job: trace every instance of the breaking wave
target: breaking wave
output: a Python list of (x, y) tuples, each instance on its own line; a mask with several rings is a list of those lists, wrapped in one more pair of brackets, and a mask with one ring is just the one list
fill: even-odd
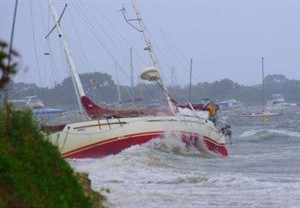
[(284, 130), (282, 129), (269, 129), (267, 130), (261, 129), (259, 130), (251, 130), (243, 132), (240, 136), (239, 134), (239, 138), (250, 137), (254, 136), (258, 136), (262, 134), (271, 134), (281, 136), (296, 137), (300, 137), (300, 132)]
[(273, 129), (269, 130), (268, 131), (268, 132), (273, 133), (284, 136), (295, 137), (300, 137), (300, 132), (290, 131), (286, 130), (282, 130), (278, 129), (279, 130)]
[(200, 137), (199, 141), (196, 146), (195, 144), (188, 145), (182, 141), (182, 135), (180, 134), (173, 135), (175, 134), (166, 133), (164, 137), (159, 139), (154, 139), (145, 144), (141, 145), (154, 150), (171, 154), (189, 156), (206, 157), (210, 158), (211, 157), (215, 157), (217, 156), (212, 154), (206, 151), (204, 146), (203, 141)]
[(154, 139), (142, 145), (133, 146), (116, 155), (112, 155), (101, 159), (67, 160), (76, 171), (87, 172), (92, 182), (93, 189), (99, 191), (110, 188), (111, 193), (104, 193), (107, 197), (111, 207), (146, 207), (185, 207), (189, 208), (202, 207), (224, 207), (228, 208), (253, 207), (263, 208), (284, 207), (299, 207), (300, 198), (298, 197), (300, 190), (299, 163), (299, 142), (300, 134), (298, 118), (294, 119), (290, 117), (274, 120), (267, 125), (263, 125), (259, 122), (246, 122), (228, 117), (236, 123), (233, 127), (233, 145), (227, 145), (229, 156), (225, 158), (209, 158), (205, 152), (194, 146), (189, 146), (182, 142), (180, 135), (167, 134), (164, 139)]

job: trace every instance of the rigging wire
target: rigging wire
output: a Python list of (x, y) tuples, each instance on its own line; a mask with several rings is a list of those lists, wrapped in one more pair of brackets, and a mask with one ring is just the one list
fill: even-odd
[[(7, 66), (10, 66), (12, 52), (13, 52), (12, 48), (13, 44), (14, 32), (16, 19), (18, 3), (18, 0), (16, 0), (15, 4), (13, 20), (12, 25), (12, 29), (10, 39), (10, 41), (8, 55), (8, 61)], [(5, 90), (4, 99), (4, 105), (7, 105), (8, 95), (8, 91), (6, 87), (5, 86), (4, 92)], [(1, 75), (4, 76), (8, 76), (7, 74), (3, 74), (5, 75)]]
[[(63, 62), (64, 67), (63, 68), (67, 71), (69, 76), (67, 78), (71, 79), (70, 80), (71, 85), (73, 84), (74, 87), (70, 89), (72, 90), (73, 88), (74, 95), (73, 97), (71, 93), (68, 93), (67, 97), (68, 96), (69, 96), (69, 100), (73, 102), (70, 103), (76, 103), (75, 106), (76, 106), (75, 110), (78, 110), (80, 113), (80, 110), (78, 106), (76, 97), (80, 95), (76, 95), (78, 94), (77, 88), (76, 90), (77, 87), (72, 79), (73, 79), (73, 75), (72, 77), (70, 70), (69, 69), (69, 65), (66, 59), (65, 58), (62, 60)], [(60, 47), (62, 55), (64, 55), (63, 48), (63, 44), (60, 38), (59, 44), (60, 42)], [(73, 105), (72, 108), (74, 107)]]
[[(103, 32), (106, 36), (107, 37), (109, 37), (110, 42), (112, 42), (115, 47), (116, 48), (117, 48), (119, 52), (122, 56), (123, 57), (124, 57), (120, 51), (116, 46), (114, 42), (115, 41), (112, 41), (110, 37), (106, 34), (105, 30), (103, 30), (102, 26), (101, 28)], [(133, 97), (132, 96), (130, 92), (128, 87), (127, 89), (126, 87), (124, 88), (126, 93), (127, 93), (129, 97)], [(124, 73), (125, 73), (123, 69), (122, 70), (122, 66), (121, 68), (119, 63), (118, 66), (122, 71)], [(129, 61), (125, 58), (123, 59), (126, 59), (126, 63), (127, 62)], [(92, 12), (87, 12), (90, 14), (92, 14)], [(126, 41), (127, 43), (129, 42), (127, 41)], [(92, 7), (95, 8), (97, 7)], [(110, 22), (109, 23), (112, 25)], [(100, 26), (99, 23), (98, 25)], [(122, 37), (124, 38), (123, 35)], [(105, 19), (107, 19), (106, 17)], [(127, 76), (127, 73), (126, 74)]]
[(152, 87), (156, 85), (152, 84), (146, 84), (146, 83), (143, 79), (142, 81), (143, 85), (147, 92), (147, 94), (149, 94), (152, 99), (157, 98), (157, 96), (153, 94), (150, 90), (151, 90), (150, 87), (152, 88)]
[[(152, 21), (154, 24), (158, 29), (162, 35), (162, 37), (168, 49), (170, 49), (171, 52), (174, 56), (176, 60), (177, 61), (178, 61), (182, 69), (186, 69), (187, 68), (186, 63), (187, 62), (183, 60), (188, 60), (184, 55), (181, 50), (179, 50), (175, 43), (169, 38), (167, 38), (166, 34), (162, 28), (157, 21), (156, 22), (154, 18), (149, 18), (149, 21)], [(178, 83), (178, 81), (176, 75), (175, 74), (172, 76), (176, 76), (174, 77), (176, 79), (176, 83)], [(148, 16), (150, 16), (146, 9), (145, 12), (145, 14)], [(173, 66), (172, 65), (171, 70), (175, 68), (175, 66)], [(172, 86), (172, 83), (171, 84)]]
[[(125, 73), (123, 69), (120, 65), (116, 60), (113, 54), (109, 48), (108, 48), (106, 43), (100, 38), (100, 36), (94, 26), (89, 22), (96, 22), (94, 21), (87, 21), (91, 18), (86, 18), (89, 15), (94, 17), (96, 16), (90, 14), (94, 14), (89, 9), (85, 10), (79, 9), (76, 5), (74, 6), (75, 10), (78, 14), (89, 30), (94, 36), (98, 42), (106, 51), (109, 55), (117, 64), (117, 65), (126, 76), (128, 74), (126, 73)], [(110, 39), (112, 38), (108, 38), (110, 42), (112, 42), (115, 47), (120, 52), (118, 53), (122, 54), (120, 50), (116, 47), (115, 43)], [(98, 24), (97, 24), (101, 29), (103, 32), (103, 27)], [(128, 62), (126, 58), (122, 55), (124, 59)], [(105, 35), (108, 36), (107, 33), (104, 32)], [(127, 90), (130, 90), (126, 88), (124, 88)], [(87, 12), (89, 14), (87, 16)], [(146, 87), (148, 86), (146, 85), (145, 85)], [(84, 11), (88, 11), (86, 12)]]
[[(133, 50), (133, 51), (137, 56), (138, 54), (138, 57), (145, 65), (147, 62), (134, 48), (132, 48), (132, 44), (122, 35), (122, 34), (111, 22), (100, 10), (97, 10), (98, 14), (99, 12), (100, 14), (111, 26), (124, 41), (124, 42), (128, 44), (128, 46), (130, 46)], [(145, 88), (150, 96), (153, 98), (154, 98), (154, 96), (150, 91), (148, 86), (143, 80), (142, 84)], [(93, 7), (91, 7), (96, 9), (97, 7), (93, 1), (92, 0)]]
[[(49, 36), (46, 40), (47, 51), (49, 51), (48, 53), (50, 58), (49, 59), (50, 67), (49, 72), (50, 70), (52, 77), (51, 75), (53, 86), (54, 88), (57, 82), (54, 80), (56, 80), (56, 76), (54, 75), (59, 75), (59, 71), (55, 60), (54, 55), (55, 54), (52, 49), (51, 44), (51, 36)], [(50, 29), (50, 22), (51, 16), (50, 11), (50, 7), (48, 4), (48, 10), (47, 8), (48, 13), (47, 18), (47, 30), (45, 31), (49, 31)]]
[[(41, 16), (43, 29), (43, 33), (46, 33), (47, 31), (47, 26), (45, 24), (45, 18), (42, 6), (41, 1), (38, 1), (39, 5), (40, 16)], [(42, 62), (44, 66), (43, 67), (44, 71), (48, 72), (46, 71), (48, 71), (47, 62), (47, 57), (45, 56), (45, 52), (44, 54), (43, 58), (44, 57)], [(50, 84), (53, 83), (52, 81)], [(49, 26), (49, 21), (48, 24)], [(47, 42), (46, 43), (47, 45)]]
[[(97, 10), (97, 14), (98, 13), (106, 20), (122, 39), (125, 43), (127, 43), (128, 46), (132, 48), (132, 46), (133, 44), (128, 41), (117, 28), (118, 27), (115, 27), (109, 19), (99, 10)], [(147, 62), (137, 51), (133, 50), (135, 53), (144, 64), (147, 64)], [(93, 1), (90, 2), (94, 5), (93, 6), (92, 8), (96, 9), (97, 7)]]
[(87, 19), (86, 21), (84, 17), (83, 19), (83, 13), (82, 15), (76, 6), (75, 8), (76, 10), (82, 19), (85, 24), (86, 24), (88, 28), (95, 37), (98, 42), (106, 51), (112, 60), (116, 62), (118, 66), (124, 74), (128, 79), (129, 80), (128, 74), (125, 73), (125, 71), (119, 63), (115, 58), (112, 52), (111, 52), (106, 44), (101, 39), (94, 27), (88, 22), (87, 23)]
[(10, 41), (8, 55), (8, 66), (10, 66), (12, 52), (13, 52), (12, 48), (13, 44), (14, 32), (15, 28), (16, 16), (17, 14), (18, 0), (16, 0), (15, 3), (14, 14), (13, 18), (12, 29), (10, 39)]
[(76, 47), (72, 47), (73, 44), (71, 45), (72, 49), (74, 48), (75, 52), (77, 52), (77, 56), (81, 58), (82, 62), (86, 62), (84, 63), (89, 67), (85, 68), (90, 72), (92, 67), (90, 66), (90, 62), (89, 62), (87, 57), (86, 54), (85, 49), (84, 51), (83, 45), (80, 38), (78, 34), (80, 34), (75, 23), (74, 22), (74, 17), (72, 13), (72, 10), (69, 9), (68, 11), (70, 15), (71, 22), (74, 29), (75, 33), (71, 33), (74, 34), (75, 34), (79, 48), (80, 52), (76, 51), (77, 47)]
[[(32, 34), (34, 50), (36, 65), (38, 73), (39, 83), (40, 81), (40, 86), (44, 86), (42, 84), (41, 71), (40, 73), (41, 68), (40, 67), (40, 63), (38, 57), (37, 47), (35, 33), (34, 26), (32, 5), (32, 1), (30, 0), (29, 4), (30, 6), (30, 13), (32, 29)], [(45, 94), (46, 93), (42, 92), (42, 99), (45, 100)]]
[[(125, 88), (125, 92), (130, 98), (131, 96), (131, 95), (129, 91), (130, 90), (125, 87), (124, 90)], [(90, 13), (92, 12), (88, 11), (89, 14), (92, 14)], [(84, 51), (82, 46), (81, 49), (83, 51)], [(74, 26), (74, 23), (72, 20), (73, 23)], [(78, 34), (78, 32), (75, 33)], [(70, 18), (72, 19), (72, 17)], [(79, 40), (80, 40), (80, 39), (79, 38)], [(86, 60), (87, 60), (87, 59), (86, 58)]]
[[(61, 50), (57, 50), (60, 52), (60, 55), (58, 55), (61, 59), (63, 67), (60, 68), (63, 68), (65, 73), (67, 76), (66, 80), (67, 78), (72, 79), (71, 72), (70, 72), (68, 64), (66, 59), (61, 57), (65, 57), (63, 46), (63, 44), (61, 38), (58, 38), (58, 42), (60, 47), (58, 48)], [(57, 70), (58, 69), (56, 64), (55, 59), (54, 57), (55, 53), (52, 53), (52, 48), (50, 43), (51, 37), (52, 36), (47, 37), (48, 41), (49, 39), (48, 45), (50, 52), (50, 54), (54, 54), (50, 56), (51, 64), (53, 64), (55, 69)], [(77, 103), (76, 97), (71, 94), (72, 93), (68, 93), (64, 96), (67, 96), (69, 101), (72, 101), (67, 104), (72, 103)], [(76, 88), (77, 87), (74, 87), (70, 88), (73, 89), (75, 94), (77, 93)], [(76, 110), (78, 108), (77, 104), (76, 106)], [(58, 71), (57, 74), (59, 74)], [(50, 11), (49, 14), (50, 16)], [(73, 105), (72, 108), (74, 107)], [(72, 81), (71, 82), (72, 84)]]
[(46, 41), (50, 59), (49, 58), (50, 66), (50, 70), (52, 77), (51, 76), (52, 80), (52, 83), (55, 85), (52, 87), (55, 87), (56, 83), (56, 76), (54, 75), (59, 75), (59, 73), (58, 69), (57, 64), (53, 55), (54, 55), (54, 53), (51, 46), (51, 37), (48, 37)]
[[(128, 66), (130, 65), (130, 62), (127, 57), (125, 57), (119, 48), (116, 44), (107, 33), (100, 24), (99, 21), (95, 21), (97, 27), (100, 28), (101, 31), (109, 41), (111, 44), (115, 49), (121, 56)], [(91, 16), (93, 19), (97, 19), (96, 18), (86, 5), (84, 3), (85, 7), (84, 11), (86, 10)]]
[[(181, 66), (184, 71), (188, 71), (189, 67), (188, 65), (188, 61), (189, 59), (185, 57), (181, 50), (179, 50), (175, 43), (171, 41), (171, 39), (166, 37), (166, 35), (162, 28), (161, 27), (154, 18), (148, 18), (150, 22), (151, 20), (154, 24), (159, 30), (162, 35), (164, 41), (167, 46), (168, 50), (169, 48), (171, 52), (175, 57), (177, 62), (178, 61), (179, 61)], [(199, 80), (195, 78), (197, 77), (201, 77), (201, 75), (199, 75), (197, 70), (194, 70), (194, 74), (197, 75), (192, 77), (192, 78), (194, 82), (199, 82)], [(144, 10), (146, 15), (149, 17), (151, 17), (147, 11), (148, 10)], [(160, 51), (161, 52), (160, 48), (158, 46), (158, 48)], [(166, 59), (165, 61), (164, 59), (165, 63), (167, 63)], [(169, 64), (166, 65), (169, 66)], [(157, 45), (156, 46), (157, 48)]]
[[(152, 42), (154, 47), (156, 48), (160, 55), (160, 60), (162, 60), (165, 65), (170, 69), (171, 68), (169, 64), (169, 63), (165, 57), (165, 56), (162, 49), (161, 48), (158, 43), (155, 39), (151, 32), (150, 33), (148, 29), (148, 33), (150, 37), (151, 41)], [(163, 74), (164, 76), (166, 72), (161, 65), (159, 61), (159, 66), (161, 70), (164, 74)], [(144, 7), (140, 5), (141, 6), (139, 6), (142, 10), (143, 8)], [(143, 14), (145, 13), (148, 14), (146, 13), (148, 12), (144, 12), (145, 11), (147, 10), (143, 10), (143, 13)], [(146, 18), (149, 19), (149, 23), (151, 19), (152, 19), (154, 18)]]
[[(78, 14), (82, 20), (91, 32), (93, 33), (97, 40), (100, 44), (109, 54), (111, 58), (117, 62), (118, 68), (120, 68), (123, 73), (125, 73), (125, 75), (128, 76), (120, 65), (116, 60), (114, 56), (112, 56), (112, 54), (105, 44), (101, 39), (99, 35), (96, 35), (96, 30), (90, 22), (94, 22), (96, 21), (91, 21), (87, 22), (86, 19), (88, 19), (87, 16), (92, 16), (95, 20), (95, 16), (93, 12), (94, 11), (89, 10), (89, 8), (85, 6), (86, 9), (79, 9), (75, 4), (74, 6)], [(103, 33), (122, 56), (128, 64), (128, 60), (125, 58), (124, 57), (120, 50), (116, 45), (114, 41), (112, 41), (108, 34), (105, 31), (101, 25), (96, 20), (97, 26), (101, 29)], [(117, 32), (125, 41), (128, 45), (129, 43), (119, 31), (116, 27), (114, 27), (112, 23), (101, 13), (101, 15)], [(130, 98), (130, 93), (128, 88), (124, 87), (126, 88), (124, 88), (129, 96)], [(94, 3), (92, 8), (97, 8), (95, 4)], [(87, 14), (80, 11), (87, 11), (88, 15), (85, 15)], [(144, 84), (146, 87), (148, 89), (146, 84)], [(98, 13), (99, 13), (98, 9), (97, 12)]]
[[(158, 23), (156, 23), (154, 19), (151, 19), (156, 25), (161, 33), (164, 40), (168, 48), (168, 50), (169, 48), (175, 57), (177, 61), (178, 60), (183, 67), (185, 64), (185, 62), (181, 59), (186, 59), (183, 54), (174, 43), (175, 42), (171, 42), (171, 39), (166, 37), (166, 34), (165, 33)], [(180, 53), (178, 56), (176, 52)]]
[[(133, 99), (132, 94), (130, 92), (129, 88), (125, 86), (123, 87), (125, 90), (125, 92), (131, 100)], [(118, 82), (118, 74), (117, 73), (118, 65), (116, 65), (115, 68), (116, 74), (116, 78), (117, 82)], [(118, 83), (116, 83), (118, 84), (120, 83)]]

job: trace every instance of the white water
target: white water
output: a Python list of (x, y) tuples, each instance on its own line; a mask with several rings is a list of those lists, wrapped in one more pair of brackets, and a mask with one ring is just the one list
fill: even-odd
[[(300, 131), (282, 127), (285, 123), (275, 121), (269, 125), (251, 124), (251, 130), (247, 122), (234, 126), (236, 134), (233, 139), (234, 143), (228, 147), (230, 154), (229, 158), (209, 157), (203, 153), (199, 153), (195, 148), (188, 149), (180, 140), (169, 135), (163, 140), (154, 140), (141, 146), (134, 146), (116, 155), (100, 159), (72, 160), (68, 161), (76, 171), (88, 172), (94, 189), (101, 192), (107, 196), (109, 207), (205, 207), (227, 207), (233, 208), (248, 207), (263, 208), (300, 207), (300, 156), (299, 149)], [(102, 189), (109, 189), (111, 193), (105, 193)]]

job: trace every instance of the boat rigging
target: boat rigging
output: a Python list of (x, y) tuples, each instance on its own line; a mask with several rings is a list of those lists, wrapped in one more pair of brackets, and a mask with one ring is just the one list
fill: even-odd
[[(222, 156), (227, 156), (228, 152), (225, 146), (225, 135), (224, 131), (218, 129), (208, 116), (208, 112), (202, 112), (206, 116), (199, 116), (191, 106), (192, 110), (188, 109), (181, 109), (181, 113), (177, 111), (177, 107), (172, 100), (164, 83), (158, 67), (158, 63), (154, 53), (150, 42), (148, 41), (146, 33), (143, 33), (152, 58), (154, 57), (153, 62), (154, 67), (147, 68), (141, 75), (141, 78), (159, 83), (167, 98), (170, 109), (166, 111), (155, 109), (140, 112), (136, 109), (129, 111), (124, 111), (112, 109), (105, 109), (91, 101), (85, 94), (76, 68), (62, 30), (58, 16), (54, 7), (53, 0), (49, 0), (49, 3), (61, 40), (63, 40), (63, 46), (73, 79), (75, 88), (78, 92), (78, 101), (80, 100), (86, 112), (93, 120), (86, 121), (61, 125), (56, 130), (49, 133), (49, 140), (54, 144), (58, 146), (63, 156), (69, 158), (100, 158), (109, 155), (116, 154), (129, 147), (147, 142), (153, 139), (164, 138), (166, 133), (170, 133), (173, 135), (179, 135), (181, 140), (188, 146), (192, 145), (201, 150)], [(135, 14), (140, 18), (139, 12), (137, 9)], [(134, 1), (132, 1), (134, 8), (137, 8)]]
[[(155, 68), (151, 67), (148, 69), (152, 71), (149, 73), (153, 73), (153, 70), (157, 70), (157, 74), (156, 79), (149, 80), (145, 79), (148, 81), (155, 81), (162, 89), (167, 99), (170, 108), (173, 113), (177, 112), (177, 107), (175, 106), (174, 99), (172, 99), (168, 89), (164, 82), (163, 78), (160, 71), (159, 64), (157, 57), (155, 53), (151, 42), (149, 38), (148, 37), (147, 29), (141, 16), (141, 14), (135, 0), (131, 0), (134, 11), (135, 11), (136, 17), (135, 19), (128, 19), (126, 15), (126, 10), (124, 7), (119, 11), (121, 11), (126, 22), (135, 29), (143, 34), (143, 37), (146, 44), (146, 46), (144, 50), (148, 51), (154, 67)], [(140, 27), (141, 28), (139, 28), (134, 25), (130, 23), (133, 21), (137, 21)], [(147, 73), (148, 68), (142, 73)]]

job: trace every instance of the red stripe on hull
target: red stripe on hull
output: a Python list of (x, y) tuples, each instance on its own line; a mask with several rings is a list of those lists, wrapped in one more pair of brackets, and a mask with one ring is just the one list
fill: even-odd
[(101, 158), (106, 156), (111, 155), (117, 154), (123, 150), (135, 145), (146, 143), (152, 139), (162, 137), (162, 133), (154, 135), (154, 134), (138, 136), (128, 137), (124, 139), (109, 139), (112, 141), (105, 143), (101, 143), (93, 145), (89, 148), (85, 148), (83, 151), (78, 150), (64, 154), (63, 156), (66, 158)]
[(217, 144), (210, 139), (205, 137), (204, 140), (204, 144), (205, 144), (207, 149), (210, 151), (217, 153), (217, 154), (225, 157), (228, 156), (228, 152), (225, 146), (220, 144)]
[[(213, 152), (221, 156), (228, 156), (228, 152), (225, 146), (222, 144), (217, 143), (211, 139), (207, 137), (203, 137), (203, 139), (200, 139), (199, 136), (195, 135), (189, 135), (183, 134), (182, 137), (183, 142), (186, 143), (187, 146), (193, 146), (201, 150), (200, 148), (204, 149), (202, 150)], [(204, 144), (200, 144), (200, 143), (200, 142)], [(204, 148), (203, 146), (204, 145)]]
[[(63, 154), (63, 157), (68, 158), (101, 158), (110, 155), (118, 154), (120, 152), (132, 146), (142, 144), (147, 142), (155, 138), (163, 138), (165, 133), (155, 133), (157, 134), (150, 133), (152, 134), (133, 135), (129, 135), (123, 139), (113, 138), (106, 141), (108, 142), (102, 142), (95, 144), (70, 152)], [(215, 142), (208, 137), (204, 137), (203, 142), (205, 146), (204, 149), (215, 153), (222, 156), (228, 156), (228, 152), (224, 145)], [(198, 144), (203, 141), (198, 137), (200, 136), (192, 135), (182, 134), (181, 138), (184, 143), (188, 146), (194, 146), (198, 148), (204, 145)]]

